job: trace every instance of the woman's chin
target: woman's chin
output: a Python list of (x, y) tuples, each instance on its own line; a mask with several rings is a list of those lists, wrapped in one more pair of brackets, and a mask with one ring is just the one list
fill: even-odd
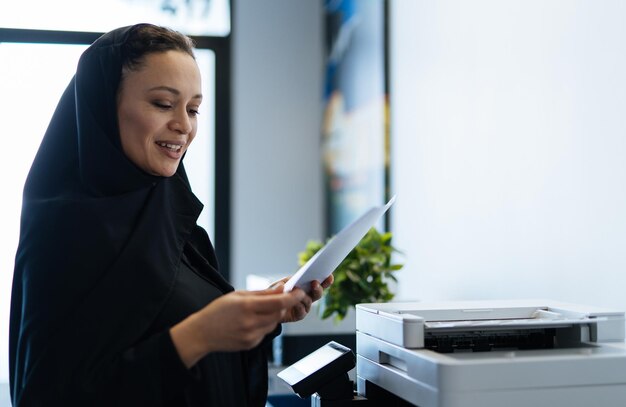
[(173, 176), (176, 172), (178, 167), (178, 163), (176, 166), (169, 166), (158, 168), (151, 172), (151, 174), (156, 176), (165, 177), (165, 178)]

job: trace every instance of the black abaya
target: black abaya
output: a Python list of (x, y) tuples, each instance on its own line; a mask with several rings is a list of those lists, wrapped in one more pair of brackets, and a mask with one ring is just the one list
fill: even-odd
[(95, 42), (81, 57), (74, 77), (60, 100), (28, 176), (24, 190), (20, 237), (14, 270), (10, 327), (10, 373), (11, 395), (14, 407), (35, 406), (229, 406), (264, 405), (267, 388), (266, 364), (262, 346), (251, 351), (209, 355), (190, 370), (185, 369), (172, 343), (168, 328), (231, 288), (219, 275), (213, 249), (206, 233), (195, 223), (203, 206), (193, 194), (181, 163), (176, 174), (168, 178), (148, 175), (128, 160), (121, 150), (116, 115), (116, 94), (121, 74), (121, 54), (131, 26), (109, 32)]

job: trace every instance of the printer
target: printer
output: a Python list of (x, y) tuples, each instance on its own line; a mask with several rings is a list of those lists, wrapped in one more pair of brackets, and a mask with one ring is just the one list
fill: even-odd
[(381, 405), (406, 405), (424, 407), (443, 407), (592, 406), (626, 406), (626, 357), (624, 312), (546, 300), (500, 300), (493, 301), (419, 302), (360, 304), (356, 305), (356, 370), (357, 392), (371, 400), (380, 400)]

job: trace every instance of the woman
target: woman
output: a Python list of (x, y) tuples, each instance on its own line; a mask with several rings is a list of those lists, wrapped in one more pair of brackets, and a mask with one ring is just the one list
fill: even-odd
[[(276, 288), (255, 292), (236, 291), (218, 274), (216, 257), (206, 232), (195, 223), (203, 205), (193, 195), (181, 161), (197, 131), (196, 117), (201, 103), (200, 73), (193, 55), (193, 45), (187, 37), (162, 27), (143, 24), (117, 29), (101, 37), (81, 57), (75, 75), (59, 102), (25, 184), (20, 235), (13, 282), (10, 334), (10, 366), (11, 394), (14, 406), (264, 406), (267, 388), (266, 344), (279, 332), (279, 323), (301, 320), (322, 293), (322, 285), (314, 282), (308, 295), (299, 289), (284, 294), (280, 283)], [(323, 286), (333, 283), (330, 277)]]

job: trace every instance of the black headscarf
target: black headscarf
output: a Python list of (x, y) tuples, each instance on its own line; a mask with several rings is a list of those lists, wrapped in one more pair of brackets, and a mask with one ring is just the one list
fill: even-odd
[[(181, 162), (175, 175), (166, 178), (149, 175), (134, 165), (121, 150), (116, 109), (116, 95), (121, 76), (122, 47), (133, 27), (124, 27), (104, 35), (85, 51), (81, 57), (74, 77), (62, 96), (40, 146), (24, 187), (20, 238), (15, 265), (12, 294), (10, 329), (10, 377), (13, 402), (17, 405), (36, 399), (36, 389), (47, 388), (61, 395), (72, 388), (89, 393), (119, 354), (138, 340), (150, 325), (166, 300), (175, 280), (184, 244), (197, 227), (195, 222), (203, 206), (192, 193)], [(210, 246), (206, 254), (215, 263), (214, 254)], [(80, 377), (70, 372), (81, 372)]]

